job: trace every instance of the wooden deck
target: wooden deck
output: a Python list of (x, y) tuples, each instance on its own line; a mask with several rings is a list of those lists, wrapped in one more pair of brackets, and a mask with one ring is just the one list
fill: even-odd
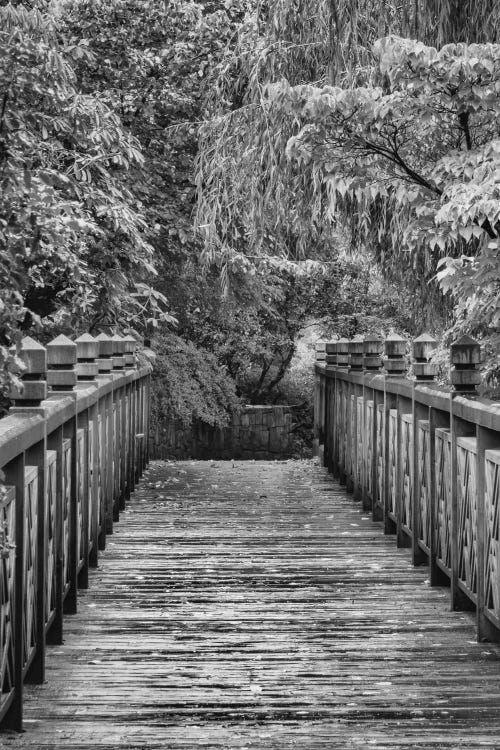
[(395, 544), (319, 466), (298, 462), (155, 463), (150, 466), (101, 557), (99, 569), (91, 573), (90, 590), (81, 592), (78, 614), (65, 619), (65, 645), (49, 648), (46, 685), (25, 687), (25, 734), (0, 734), (0, 748), (158, 750), (295, 748), (300, 750), (362, 748), (500, 748), (500, 648), (476, 643), (471, 615), (449, 612), (447, 593), (429, 587), (426, 568), (412, 568), (408, 551), (396, 549)]

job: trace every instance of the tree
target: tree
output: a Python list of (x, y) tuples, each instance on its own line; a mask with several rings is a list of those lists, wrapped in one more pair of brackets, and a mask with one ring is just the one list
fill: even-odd
[(147, 224), (147, 240), (152, 245), (160, 273), (155, 287), (169, 297), (171, 288), (163, 279), (168, 278), (174, 287), (181, 279), (184, 266), (199, 254), (199, 242), (194, 235), (191, 216), (194, 200), (193, 166), (197, 148), (198, 128), (204, 116), (204, 93), (209, 79), (226, 53), (225, 48), (244, 13), (247, 0), (239, 0), (229, 3), (198, 3), (191, 0), (176, 0), (166, 3), (149, 0), (71, 0), (64, 4), (61, 30), (69, 44), (84, 44), (93, 53), (93, 63), (84, 62), (76, 71), (83, 90), (99, 96), (121, 121), (124, 129), (140, 142), (144, 163), (128, 173), (127, 186), (143, 209)]
[[(368, 0), (320, 2), (314, 14), (306, 1), (277, 0), (268, 4), (268, 16), (256, 15), (252, 24), (241, 30), (239, 44), (214, 96), (213, 121), (205, 127), (198, 171), (199, 197), (198, 222), (208, 258), (229, 258), (275, 253), (294, 258), (327, 253), (339, 226), (349, 227), (353, 247), (370, 252), (386, 276), (424, 307), (423, 326), (433, 317), (435, 326), (442, 329), (465, 314), (494, 333), (498, 295), (496, 261), (496, 191), (497, 81), (498, 47), (487, 42), (499, 40), (500, 10), (492, 2), (439, 4), (431, 2), (373, 5)], [(431, 44), (460, 40), (439, 50), (390, 34), (414, 35)], [(477, 292), (486, 289), (486, 311)], [(442, 292), (449, 289), (455, 294), (453, 302)], [(441, 290), (433, 281), (439, 271)], [(478, 207), (484, 195), (489, 206)], [(379, 36), (387, 41), (374, 45)]]
[(391, 37), (377, 42), (378, 77), (385, 82), (383, 87), (289, 87), (287, 83), (275, 84), (267, 89), (271, 105), (300, 120), (302, 130), (288, 142), (288, 155), (299, 164), (312, 162), (318, 183), (326, 190), (331, 214), (350, 212), (357, 219), (359, 235), (368, 243), (375, 233), (388, 241), (392, 256), (422, 257), (431, 273), (439, 266), (438, 276), (445, 290), (451, 290), (458, 304), (457, 315), (466, 314), (470, 328), (480, 324), (484, 332), (496, 333), (500, 320), (500, 268), (497, 261), (500, 232), (500, 211), (498, 177), (500, 173), (499, 106), (500, 76), (500, 45), (447, 45), (439, 51), (414, 41)]
[(142, 157), (137, 140), (123, 130), (120, 120), (99, 97), (80, 93), (73, 65), (88, 64), (93, 57), (85, 44), (60, 44), (53, 14), (10, 4), (1, 8), (0, 53), (1, 106), (0, 119), (0, 177), (1, 181), (0, 224), (2, 251), (0, 260), (10, 299), (9, 307), (22, 327), (26, 328), (43, 317), (46, 324), (93, 325), (105, 316), (108, 322), (125, 317), (129, 321), (148, 317), (136, 296), (138, 283), (145, 285), (155, 272), (152, 263), (152, 250), (145, 237), (145, 223), (140, 213), (140, 207), (121, 179), (125, 171), (142, 165)]

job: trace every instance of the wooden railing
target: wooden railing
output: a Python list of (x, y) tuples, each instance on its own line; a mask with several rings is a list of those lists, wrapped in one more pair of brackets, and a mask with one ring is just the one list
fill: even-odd
[(142, 472), (148, 459), (148, 422), (151, 363), (138, 349), (138, 342), (132, 337), (99, 335), (95, 338), (86, 334), (73, 341), (61, 335), (45, 347), (30, 338), (23, 339), (21, 354), (26, 366), (22, 377), (23, 386), (11, 392), (15, 405), (0, 422), (0, 467), (3, 471), (5, 488), (1, 490), (0, 515), (0, 569), (0, 723), (2, 727), (20, 730), (22, 726), (23, 683), (44, 681), (46, 645), (62, 643), (64, 614), (76, 613), (78, 588), (87, 588), (89, 567), (94, 567), (119, 514)]
[(315, 446), (328, 468), (377, 521), (381, 521), (387, 534), (395, 533), (398, 546), (411, 547), (413, 563), (430, 565), (430, 585), (450, 585), (452, 609), (476, 610), (478, 640), (500, 640), (500, 404), (478, 397), (474, 389), (479, 380), (480, 347), (473, 339), (463, 338), (451, 347), (451, 388), (440, 387), (434, 380), (435, 366), (429, 361), (436, 342), (425, 334), (413, 342), (412, 377), (407, 376), (407, 341), (393, 335), (383, 342), (372, 336), (361, 340), (320, 343), (317, 348), (315, 411)]

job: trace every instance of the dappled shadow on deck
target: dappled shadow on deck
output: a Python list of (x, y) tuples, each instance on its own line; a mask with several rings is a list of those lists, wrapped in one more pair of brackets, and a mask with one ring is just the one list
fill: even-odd
[(0, 745), (9, 748), (117, 748), (125, 749), (260, 748), (500, 748), (500, 650), (492, 644), (476, 644), (472, 620), (468, 614), (449, 612), (446, 592), (429, 588), (427, 568), (412, 568), (408, 550), (397, 550), (394, 543), (322, 469), (309, 461), (281, 462), (153, 462), (109, 540), (98, 570), (92, 572), (89, 590), (80, 593), (79, 614), (65, 618), (65, 645), (48, 648), (46, 685), (26, 687), (24, 735), (0, 734)]

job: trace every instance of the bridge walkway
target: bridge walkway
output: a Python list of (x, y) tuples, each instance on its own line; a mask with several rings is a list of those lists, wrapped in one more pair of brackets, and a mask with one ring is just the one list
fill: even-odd
[(155, 462), (150, 465), (102, 554), (99, 568), (91, 572), (89, 589), (80, 593), (78, 614), (65, 617), (65, 644), (48, 648), (46, 685), (25, 687), (25, 733), (0, 733), (0, 746), (13, 750), (154, 750), (219, 750), (389, 748), (500, 748), (500, 648), (487, 643), (476, 644), (472, 615), (449, 611), (447, 591), (429, 587), (427, 568), (413, 568), (408, 551), (400, 549), (321, 468), (308, 460), (287, 462)]

